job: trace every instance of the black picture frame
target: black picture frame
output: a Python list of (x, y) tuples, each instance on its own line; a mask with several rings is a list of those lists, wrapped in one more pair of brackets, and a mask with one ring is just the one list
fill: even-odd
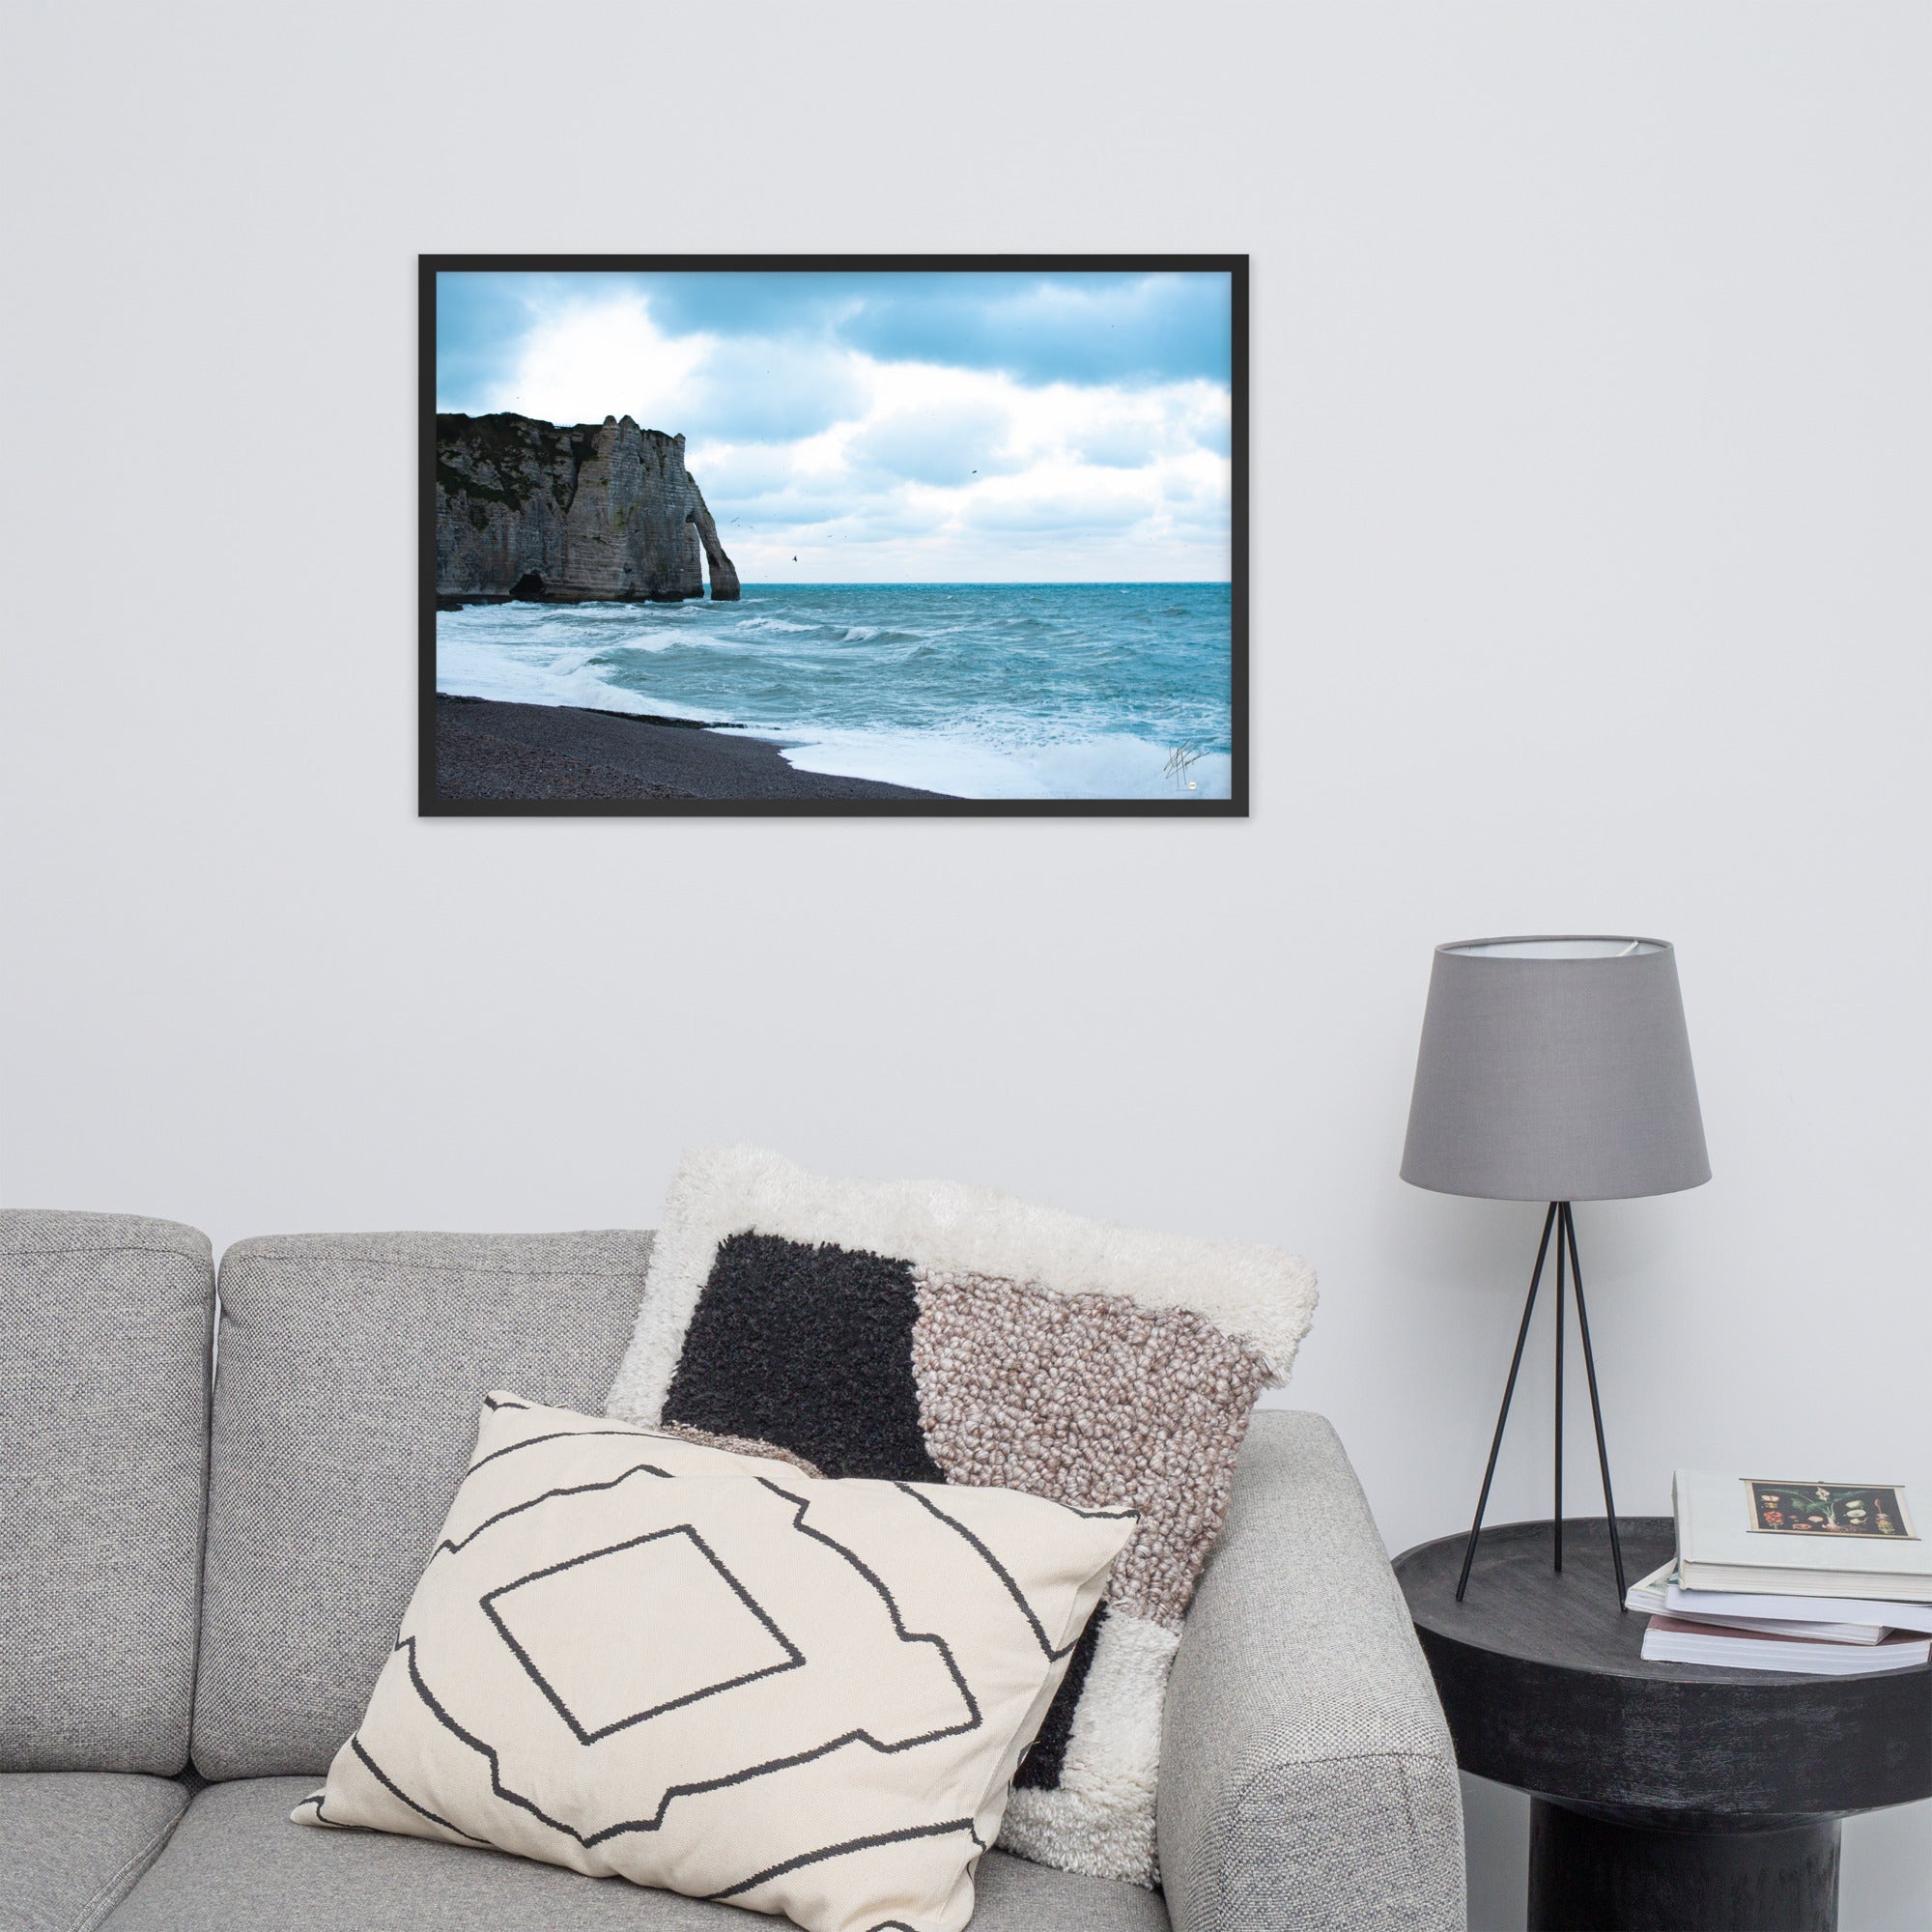
[[(1036, 817), (1246, 817), (1249, 812), (1248, 256), (1244, 254), (742, 254), (663, 255), (423, 254), (418, 256), (419, 345), (418, 815), (423, 817), (936, 816)], [(446, 272), (722, 272), (730, 271), (981, 271), (1218, 272), (1231, 277), (1231, 781), (1226, 799), (469, 799), (441, 796), (436, 786), (437, 703), (437, 276)]]

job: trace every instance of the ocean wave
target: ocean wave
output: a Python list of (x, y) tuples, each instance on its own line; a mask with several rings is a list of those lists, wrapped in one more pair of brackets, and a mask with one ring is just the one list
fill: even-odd
[(720, 633), (694, 632), (683, 634), (668, 632), (660, 634), (646, 633), (607, 642), (600, 646), (600, 650), (615, 653), (635, 651), (653, 656), (669, 651), (696, 653), (747, 653), (755, 647), (754, 641)]
[(597, 644), (561, 649), (549, 659), (544, 668), (547, 674), (554, 676), (570, 676), (602, 656), (609, 646), (598, 642)]
[(884, 627), (864, 625), (849, 627), (841, 640), (845, 642), (874, 642), (884, 644), (912, 643), (923, 643), (933, 635), (923, 630), (902, 630)]
[[(489, 605), (439, 615), (438, 687), (454, 695), (716, 721), (730, 718), (758, 736), (781, 741), (800, 768), (884, 779), (958, 795), (988, 798), (1226, 796), (1228, 781), (1227, 599), (1173, 585), (1123, 592), (1113, 586), (870, 586), (797, 589), (767, 595), (763, 611), (703, 600), (667, 607)], [(1174, 746), (1212, 748), (1178, 780), (1167, 768)]]
[(670, 635), (639, 635), (612, 640), (600, 647), (604, 653), (640, 652), (653, 655), (676, 648), (686, 648), (709, 642), (709, 639)]

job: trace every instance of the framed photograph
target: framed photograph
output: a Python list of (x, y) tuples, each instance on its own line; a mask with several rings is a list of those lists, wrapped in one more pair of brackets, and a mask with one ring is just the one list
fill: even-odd
[(966, 814), (1240, 816), (1248, 812), (1247, 257), (1246, 256), (420, 257), (420, 813), (425, 814)]

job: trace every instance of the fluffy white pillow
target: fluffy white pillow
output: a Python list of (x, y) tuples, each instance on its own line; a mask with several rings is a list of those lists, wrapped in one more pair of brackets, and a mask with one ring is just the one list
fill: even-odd
[(1136, 1519), (1131, 1509), (1079, 1510), (1003, 1489), (811, 1478), (787, 1465), (498, 1394), (487, 1399), (473, 1459), (358, 1729), (294, 1818), (481, 1845), (788, 1917), (810, 1932), (955, 1932), (971, 1917), (975, 1862), (998, 1833), (1012, 1773), (1041, 1720)]
[(673, 1181), (659, 1227), (632, 1343), (605, 1406), (617, 1419), (773, 1445), (808, 1460), (823, 1475), (1012, 1488), (1078, 1508), (1133, 1503), (1142, 1520), (1021, 1770), (1002, 1827), (1001, 1847), (1068, 1871), (1156, 1884), (1156, 1791), (1166, 1685), (1191, 1598), (1229, 1508), (1236, 1461), (1259, 1391), (1285, 1378), (1315, 1309), (1316, 1280), (1306, 1263), (1278, 1250), (1121, 1228), (954, 1182), (847, 1182), (813, 1175), (767, 1150), (722, 1147), (689, 1154)]

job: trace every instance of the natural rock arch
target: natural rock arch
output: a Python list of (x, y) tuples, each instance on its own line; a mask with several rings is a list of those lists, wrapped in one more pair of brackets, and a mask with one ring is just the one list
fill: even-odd
[(696, 527), (708, 565), (711, 598), (715, 601), (736, 601), (741, 595), (740, 581), (735, 568), (723, 547), (713, 520), (694, 483), (693, 494), (696, 498), (687, 516), (687, 522)]

